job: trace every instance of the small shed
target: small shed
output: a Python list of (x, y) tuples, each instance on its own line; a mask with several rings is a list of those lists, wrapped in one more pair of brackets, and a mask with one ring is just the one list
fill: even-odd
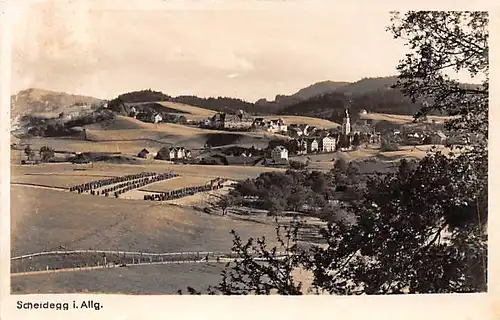
[(145, 149), (143, 149), (139, 152), (137, 156), (141, 158), (147, 158), (150, 153), (147, 149), (143, 148)]

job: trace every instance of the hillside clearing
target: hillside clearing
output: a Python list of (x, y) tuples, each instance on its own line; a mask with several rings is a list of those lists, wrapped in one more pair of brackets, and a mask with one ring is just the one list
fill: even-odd
[(31, 175), (13, 176), (11, 179), (11, 183), (20, 184), (29, 184), (47, 186), (62, 188), (68, 188), (75, 185), (82, 184), (86, 183), (91, 181), (104, 179), (112, 177), (108, 175), (95, 176), (73, 175), (55, 175)]
[(340, 124), (333, 122), (328, 120), (310, 117), (304, 116), (298, 116), (278, 115), (273, 115), (269, 116), (264, 116), (264, 119), (269, 120), (282, 118), (287, 125), (294, 124), (308, 124), (311, 126), (315, 126), (319, 128), (328, 129), (336, 128), (340, 126)]
[(202, 118), (207, 118), (212, 116), (218, 112), (213, 110), (198, 107), (180, 103), (171, 102), (163, 101), (158, 102), (158, 103), (164, 106), (169, 108), (178, 110), (187, 113), (185, 114), (181, 114), (187, 117), (185, 118), (196, 120), (194, 119), (199, 120)]
[[(409, 115), (386, 114), (378, 113), (369, 113), (367, 114), (361, 114), (359, 119), (368, 119), (380, 121), (387, 121), (398, 124), (408, 124), (413, 122), (413, 116)], [(450, 119), (453, 117), (441, 116), (427, 116), (427, 123), (431, 123), (433, 119), (437, 123), (445, 123), (443, 122)]]
[(167, 180), (162, 181), (145, 186), (139, 189), (142, 190), (152, 192), (166, 192), (174, 190), (188, 187), (204, 185), (211, 180), (206, 177), (190, 176), (180, 176), (175, 178)]
[(38, 165), (34, 166), (20, 165), (13, 164), (11, 167), (11, 176), (17, 179), (22, 176), (31, 174), (33, 178), (41, 177), (42, 179), (48, 175), (89, 176), (93, 179), (100, 179), (95, 176), (122, 176), (128, 174), (133, 174), (143, 172), (163, 172), (172, 171), (182, 176), (202, 178), (208, 180), (219, 177), (231, 180), (242, 180), (256, 177), (263, 172), (280, 171), (284, 171), (284, 169), (269, 168), (263, 167), (237, 166), (222, 166), (194, 165), (172, 164), (166, 162), (156, 161), (152, 163), (137, 164), (126, 164), (94, 163), (93, 168), (89, 166), (87, 170), (80, 172), (73, 170), (76, 166), (69, 163), (59, 163)]

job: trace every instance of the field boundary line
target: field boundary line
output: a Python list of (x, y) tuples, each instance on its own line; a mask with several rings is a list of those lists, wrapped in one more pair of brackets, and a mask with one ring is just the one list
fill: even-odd
[(50, 189), (61, 190), (69, 190), (69, 188), (51, 186), (40, 184), (29, 183), (13, 182), (11, 180), (10, 184), (13, 185), (25, 186), (32, 187), (37, 187)]

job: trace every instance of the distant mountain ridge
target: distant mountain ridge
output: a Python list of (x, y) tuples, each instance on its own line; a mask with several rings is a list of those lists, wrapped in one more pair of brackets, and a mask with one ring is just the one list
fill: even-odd
[(348, 94), (352, 95), (357, 94), (365, 94), (373, 91), (382, 90), (395, 90), (390, 87), (397, 82), (397, 76), (387, 76), (389, 77), (384, 77), (364, 78), (360, 80), (343, 86), (334, 91)]
[(329, 93), (338, 90), (352, 83), (348, 82), (339, 82), (327, 80), (325, 81), (321, 81), (309, 86), (299, 90), (292, 96), (298, 97), (305, 100), (321, 94)]
[(282, 110), (286, 108), (300, 103), (307, 100), (316, 98), (316, 97), (337, 92), (348, 95), (365, 94), (372, 91), (381, 90), (390, 90), (392, 85), (396, 83), (397, 79), (397, 76), (390, 76), (386, 77), (364, 78), (356, 82), (336, 81), (329, 81), (331, 80), (322, 81), (301, 89), (292, 95), (277, 95), (274, 101), (269, 101), (265, 99), (260, 99), (256, 101), (255, 106), (266, 106), (275, 110)]
[(327, 80), (325, 81), (321, 81), (299, 90), (295, 93), (291, 95), (285, 95), (281, 94), (277, 94), (274, 101), (269, 101), (265, 99), (260, 99), (255, 102), (255, 106), (263, 106), (278, 109), (286, 107), (314, 97), (323, 94), (333, 92), (342, 87), (351, 83), (349, 82), (339, 82)]
[[(301, 89), (290, 95), (278, 94), (273, 102), (261, 99), (253, 103), (241, 99), (229, 97), (211, 97), (205, 98), (194, 96), (171, 96), (160, 91), (154, 91), (150, 89), (127, 92), (109, 100), (110, 106), (114, 103), (134, 103), (164, 101), (176, 102), (222, 112), (235, 113), (241, 110), (254, 115), (276, 115), (274, 114), (308, 116), (326, 119), (336, 122), (346, 107), (355, 110), (365, 109), (370, 112), (389, 113), (410, 115), (420, 108), (419, 104), (414, 104), (398, 90), (390, 88), (397, 80), (397, 76), (390, 76), (386, 77), (364, 78), (356, 82), (334, 81), (321, 81)], [(13, 117), (20, 114), (43, 112), (59, 112), (77, 103), (84, 103), (89, 104), (102, 102), (97, 98), (38, 89), (28, 89), (20, 92), (12, 97), (12, 110)]]

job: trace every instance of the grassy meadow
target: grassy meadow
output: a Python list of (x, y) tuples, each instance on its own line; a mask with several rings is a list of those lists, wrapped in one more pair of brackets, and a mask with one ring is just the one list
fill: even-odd
[(225, 265), (221, 263), (177, 264), (134, 266), (122, 268), (92, 270), (73, 272), (63, 272), (47, 274), (41, 274), (12, 277), (11, 281), (12, 293), (17, 294), (75, 293), (92, 293), (97, 294), (101, 293), (128, 294), (176, 294), (180, 288), (185, 294), (187, 286), (194, 286), (201, 290), (218, 284), (221, 278), (220, 273)]
[(274, 226), (234, 220), (230, 218), (206, 214), (189, 208), (154, 202), (109, 198), (43, 189), (15, 186), (11, 187), (11, 252), (13, 256), (37, 252), (55, 250), (63, 247), (69, 250), (84, 249), (140, 251), (153, 252), (205, 251), (229, 251), (233, 240), (229, 233), (233, 229), (245, 236), (265, 236), (274, 239)]

